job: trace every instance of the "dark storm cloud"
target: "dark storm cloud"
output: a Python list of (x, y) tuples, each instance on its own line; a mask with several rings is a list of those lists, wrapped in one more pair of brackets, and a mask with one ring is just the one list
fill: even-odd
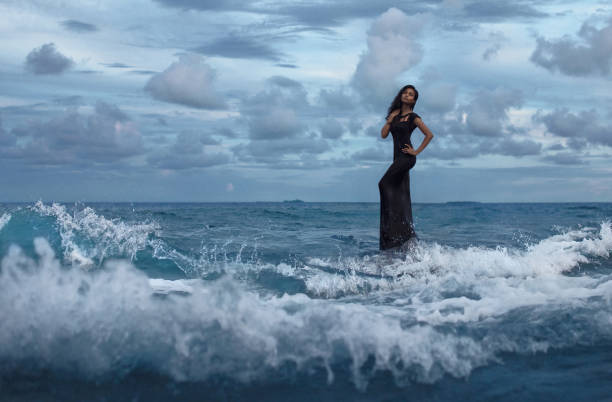
[(260, 160), (268, 158), (275, 158), (287, 155), (296, 154), (319, 154), (330, 149), (329, 144), (325, 141), (319, 138), (314, 133), (297, 138), (291, 139), (255, 141), (251, 141), (249, 152)]
[[(344, 167), (349, 167), (346, 164), (344, 159), (319, 159), (316, 155), (310, 154), (301, 155), (299, 159), (283, 160), (276, 162), (272, 167), (277, 170), (318, 170), (327, 168)], [(296, 184), (300, 180), (295, 180)]]
[(228, 58), (243, 59), (259, 59), (279, 62), (284, 56), (284, 54), (274, 49), (265, 38), (259, 38), (251, 36), (241, 36), (237, 34), (231, 34), (231, 35), (215, 39), (214, 41), (194, 49), (194, 51), (200, 53), (211, 56), (219, 56)]
[(349, 159), (356, 162), (383, 162), (392, 163), (392, 151), (383, 147), (377, 146), (379, 147), (369, 147), (356, 152), (351, 155)]
[(147, 160), (150, 165), (160, 168), (174, 170), (181, 170), (195, 168), (201, 168), (224, 164), (230, 162), (230, 156), (225, 153), (207, 149), (207, 145), (219, 145), (218, 141), (204, 134), (190, 131), (185, 131), (177, 135), (175, 142), (170, 146), (147, 157)]
[(2, 117), (0, 114), (0, 146), (6, 147), (10, 147), (15, 145), (16, 143), (16, 137), (4, 129), (2, 121)]
[(567, 147), (574, 150), (582, 150), (586, 148), (589, 144), (589, 142), (584, 138), (579, 138), (573, 137), (575, 138), (571, 138), (567, 139)]
[(61, 25), (68, 30), (81, 33), (86, 33), (98, 31), (98, 29), (95, 25), (83, 22), (76, 20), (66, 20), (61, 22)]
[(304, 88), (303, 87), (301, 83), (295, 80), (282, 76), (272, 76), (267, 79), (268, 82), (274, 85), (281, 87), (288, 88), (292, 88), (300, 90)]
[(489, 140), (480, 146), (480, 151), (483, 153), (494, 154), (519, 157), (533, 155), (539, 155), (542, 149), (542, 145), (532, 140), (518, 140), (510, 137), (506, 137), (498, 140)]
[(313, 1), (305, 2), (285, 3), (271, 12), (290, 17), (294, 19), (298, 22), (309, 26), (332, 27), (339, 26), (350, 20), (357, 18), (371, 18), (381, 14), (392, 7), (402, 8), (406, 13), (413, 14), (430, 10), (431, 8), (417, 2), (413, 2), (410, 4), (402, 7), (393, 1), (348, 0), (337, 0), (335, 1)]
[(276, 66), (285, 68), (289, 68), (293, 69), (298, 68), (298, 66), (293, 64), (281, 63), (277, 63)]
[(344, 127), (337, 119), (329, 117), (324, 120), (321, 124), (319, 129), (323, 138), (336, 139), (340, 138), (345, 131)]
[(130, 66), (123, 63), (116, 62), (114, 63), (100, 63), (100, 65), (111, 68), (118, 68), (123, 69), (127, 68), (131, 68), (134, 66)]
[(161, 126), (168, 126), (168, 123), (166, 119), (166, 116), (160, 114), (152, 113), (147, 113), (149, 114), (144, 114), (141, 116), (146, 117), (155, 120), (156, 123)]
[(418, 89), (420, 96), (417, 104), (419, 108), (423, 107), (428, 111), (435, 113), (445, 113), (453, 110), (456, 106), (456, 100), (457, 86), (452, 84), (433, 82), (435, 83), (427, 83)]
[[(546, 18), (549, 14), (536, 8), (541, 2), (530, 0), (524, 0), (508, 2), (480, 0), (476, 1), (466, 1), (460, 9), (458, 14), (448, 9), (453, 7), (441, 1), (420, 1), (400, 2), (394, 1), (344, 0), (322, 1), (288, 2), (283, 6), (269, 12), (291, 17), (297, 21), (306, 25), (332, 27), (341, 25), (352, 19), (361, 18), (371, 18), (381, 14), (390, 8), (395, 7), (409, 15), (428, 13), (441, 16), (445, 19), (455, 21), (442, 23), (442, 27), (447, 30), (466, 31), (479, 29), (472, 21), (487, 22), (497, 22), (514, 19), (523, 19)], [(262, 13), (266, 8), (261, 7)]]
[(508, 117), (507, 113), (510, 107), (520, 107), (522, 104), (522, 91), (509, 89), (498, 88), (494, 90), (483, 90), (479, 91), (468, 105), (461, 109), (467, 114), (466, 119), (467, 126), (469, 130), (473, 135), (485, 137), (495, 137), (503, 135), (502, 123), (507, 121)]
[(544, 156), (542, 159), (545, 161), (554, 163), (560, 165), (583, 165), (589, 163), (583, 158), (582, 158), (574, 152), (561, 152), (563, 153), (558, 153)]
[(482, 55), (482, 58), (487, 61), (488, 61), (494, 58), (502, 47), (504, 42), (507, 42), (508, 40), (502, 32), (489, 32), (489, 41), (491, 44), (485, 50)]
[(74, 95), (73, 96), (69, 96), (57, 98), (53, 99), (53, 102), (60, 105), (71, 106), (83, 105), (84, 104), (84, 100), (82, 96)]
[(60, 74), (72, 67), (75, 63), (71, 59), (65, 56), (56, 50), (54, 43), (47, 43), (38, 48), (33, 49), (26, 57), (25, 65), (25, 69), (35, 74)]
[[(482, 148), (492, 148), (486, 144), (486, 140), (471, 135), (460, 121), (440, 122), (433, 120), (428, 124), (434, 134), (434, 140), (428, 146), (424, 152), (427, 157), (442, 160), (453, 160), (473, 158), (484, 153)], [(412, 142), (415, 147), (418, 147), (422, 138), (421, 135), (416, 135), (418, 128), (413, 135)]]
[(536, 47), (530, 58), (532, 62), (552, 72), (557, 71), (570, 76), (609, 75), (612, 57), (612, 18), (609, 18), (605, 26), (599, 29), (585, 21), (578, 33), (578, 40), (567, 36), (550, 40), (540, 37), (536, 38)]
[(501, 48), (501, 44), (498, 43), (494, 43), (494, 44), (490, 46), (483, 52), (482, 57), (485, 60), (490, 60), (495, 56), (496, 56), (498, 52)]
[(226, 127), (222, 127), (218, 129), (215, 132), (224, 137), (233, 138), (237, 138), (241, 135), (234, 130), (230, 128)]
[(163, 101), (203, 109), (223, 109), (227, 107), (223, 98), (216, 90), (214, 84), (216, 73), (204, 60), (201, 56), (193, 55), (181, 55), (179, 61), (174, 63), (162, 72), (151, 77), (145, 86), (145, 91), (149, 92), (153, 98)]
[(432, 158), (444, 160), (470, 159), (482, 155), (495, 155), (519, 157), (538, 155), (542, 152), (542, 145), (532, 140), (521, 140), (510, 137), (490, 139), (476, 138), (472, 137), (464, 138), (457, 136), (452, 136), (447, 138), (444, 142), (439, 141), (426, 149), (427, 156)]
[[(241, 11), (267, 15), (273, 15), (288, 18), (299, 24), (315, 27), (331, 27), (338, 26), (352, 19), (359, 18), (370, 18), (380, 14), (391, 7), (398, 7), (397, 2), (385, 0), (381, 1), (360, 0), (310, 1), (288, 1), (280, 3), (253, 3), (237, 1), (193, 0), (154, 0), (166, 6), (184, 9), (192, 9), (206, 11)], [(422, 12), (433, 9), (424, 1), (415, 1), (405, 5), (406, 11), (411, 13)]]
[(555, 144), (550, 146), (549, 146), (544, 149), (547, 151), (559, 151), (564, 150), (567, 148), (561, 144)]
[(130, 120), (128, 116), (115, 105), (114, 105), (99, 101), (97, 102), (95, 110), (97, 115), (101, 115), (114, 120), (118, 122), (124, 122)]
[(479, 27), (479, 25), (474, 23), (454, 22), (449, 22), (447, 21), (442, 23), (442, 28), (447, 31), (466, 32), (470, 31), (474, 32), (478, 31)]
[(485, 21), (497, 21), (518, 18), (540, 18), (547, 17), (549, 14), (536, 9), (531, 5), (532, 1), (515, 1), (511, 2), (479, 0), (470, 2), (463, 7), (463, 11), (467, 17)]
[(603, 120), (595, 109), (585, 110), (575, 113), (571, 112), (566, 108), (558, 108), (549, 113), (538, 111), (534, 116), (534, 121), (543, 123), (549, 132), (560, 137), (568, 138), (571, 142), (572, 148), (582, 149), (585, 145), (585, 141), (592, 144), (596, 144), (612, 146), (612, 125), (608, 122)]
[[(381, 132), (381, 128), (376, 126), (368, 126), (364, 131), (365, 135), (369, 137), (372, 137), (377, 138), (380, 136)], [(384, 123), (385, 122), (381, 122), (381, 127)]]
[(28, 118), (32, 116), (40, 113), (43, 108), (47, 106), (46, 103), (38, 102), (40, 103), (28, 104), (29, 105), (10, 106), (0, 107), (0, 111), (5, 113), (5, 115), (22, 117), (26, 117)]
[[(235, 146), (232, 149), (237, 158), (241, 160), (267, 164), (270, 167), (277, 167), (281, 164), (292, 164), (299, 165), (300, 160), (311, 155), (318, 155), (330, 149), (329, 143), (312, 133), (303, 135), (297, 138), (285, 138), (270, 140), (257, 140)], [(285, 158), (290, 156), (290, 160)]]
[(467, 159), (476, 157), (482, 153), (480, 147), (479, 141), (471, 141), (464, 144), (461, 144), (453, 140), (458, 137), (449, 137), (447, 142), (442, 143), (439, 139), (434, 139), (435, 143), (431, 144), (424, 152), (427, 156), (429, 158), (454, 161), (460, 159)]
[(531, 0), (524, 0), (512, 2), (478, 1), (469, 1), (464, 4), (459, 4), (459, 8), (456, 13), (451, 6), (441, 1), (417, 0), (400, 2), (388, 0), (377, 1), (365, 0), (311, 0), (307, 1), (263, 2), (217, 1), (209, 0), (154, 0), (163, 5), (185, 10), (220, 11), (238, 11), (254, 13), (271, 17), (277, 17), (282, 20), (310, 29), (319, 29), (325, 32), (329, 32), (329, 28), (338, 27), (352, 20), (362, 18), (373, 18), (392, 8), (397, 8), (409, 15), (428, 13), (441, 16), (444, 21), (453, 21), (442, 23), (442, 29), (460, 31), (477, 30), (479, 26), (473, 22), (497, 22), (520, 18), (524, 19), (543, 18), (549, 15), (535, 7), (541, 3)]
[(155, 167), (163, 169), (176, 170), (211, 167), (228, 163), (230, 159), (228, 155), (215, 152), (208, 152), (202, 151), (197, 154), (191, 154), (180, 156), (173, 154), (154, 154), (148, 157), (147, 160), (149, 164)]
[[(350, 135), (361, 133), (365, 135), (365, 136), (369, 136), (370, 132), (369, 130), (375, 130), (372, 132), (377, 132), (377, 128), (369, 126), (366, 126), (365, 122), (358, 118), (360, 117), (353, 116), (347, 121), (346, 126)], [(374, 136), (379, 135), (375, 134)]]
[(338, 87), (331, 89), (323, 89), (319, 91), (318, 101), (319, 105), (326, 110), (331, 110), (340, 112), (344, 112), (356, 108), (355, 95), (349, 88)]
[(122, 159), (143, 153), (142, 139), (140, 132), (124, 113), (115, 106), (99, 101), (96, 105), (93, 114), (86, 115), (81, 113), (76, 109), (69, 110), (47, 121), (39, 120), (32, 120), (26, 125), (14, 128), (11, 133), (19, 138), (19, 142), (11, 147), (3, 148), (0, 152), (5, 158), (16, 159), (32, 165), (66, 165), (85, 166), (94, 163), (115, 163)]
[(153, 75), (158, 73), (157, 71), (147, 70), (133, 70), (128, 73), (142, 75)]
[(192, 9), (195, 10), (228, 11), (248, 11), (250, 7), (248, 3), (236, 0), (226, 0), (222, 1), (216, 0), (153, 0), (167, 7), (179, 8), (184, 10), (188, 10)]
[[(415, 191), (415, 198), (420, 199), (438, 201), (464, 201), (468, 200), (492, 202), (566, 202), (605, 201), (609, 200), (610, 192), (607, 185), (609, 181), (609, 172), (599, 172), (595, 169), (587, 169), (583, 167), (571, 166), (564, 168), (557, 166), (541, 166), (536, 169), (532, 167), (490, 168), (466, 168), (456, 167), (448, 168), (424, 169), (418, 172), (419, 178), (418, 192)], [(600, 194), (601, 187), (605, 187), (605, 194)], [(346, 178), (353, 181), (361, 178)]]

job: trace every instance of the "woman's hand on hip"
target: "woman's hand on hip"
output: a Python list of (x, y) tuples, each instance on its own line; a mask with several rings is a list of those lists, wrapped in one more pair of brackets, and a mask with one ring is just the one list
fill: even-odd
[(414, 150), (410, 144), (405, 144), (405, 147), (400, 150), (403, 152), (403, 153), (415, 156), (419, 153), (415, 150)]

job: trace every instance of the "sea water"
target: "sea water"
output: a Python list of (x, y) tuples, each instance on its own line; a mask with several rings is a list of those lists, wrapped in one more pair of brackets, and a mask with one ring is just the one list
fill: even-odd
[(0, 400), (161, 400), (328, 401), (351, 400), (397, 401), (414, 400), (612, 400), (612, 203), (498, 204), (473, 203), (413, 204), (418, 240), (405, 252), (378, 251), (379, 204), (375, 203), (337, 203), (65, 204), (41, 202), (0, 205)]

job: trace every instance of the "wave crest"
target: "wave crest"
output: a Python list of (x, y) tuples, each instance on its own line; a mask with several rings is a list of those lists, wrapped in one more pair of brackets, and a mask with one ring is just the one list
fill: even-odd
[(111, 220), (99, 215), (90, 207), (86, 207), (82, 210), (76, 211), (71, 215), (63, 205), (55, 203), (47, 205), (39, 201), (30, 209), (44, 216), (50, 216), (55, 218), (61, 239), (61, 243), (65, 259), (72, 264), (88, 268), (96, 263), (100, 264), (109, 256), (116, 257), (125, 256), (132, 260), (135, 258), (137, 252), (144, 249), (148, 245), (149, 235), (159, 230), (159, 225), (155, 223), (126, 223), (118, 219)]
[(155, 284), (128, 262), (107, 262), (103, 270), (87, 271), (63, 268), (46, 240), (37, 237), (35, 244), (38, 261), (25, 256), (18, 247), (12, 246), (2, 261), (0, 277), (0, 317), (4, 330), (0, 332), (0, 358), (4, 363), (0, 369), (2, 377), (9, 377), (13, 371), (25, 367), (34, 372), (49, 370), (95, 381), (124, 376), (138, 368), (145, 368), (180, 381), (202, 381), (218, 374), (244, 382), (268, 378), (270, 371), (280, 370), (288, 364), (302, 371), (314, 366), (327, 369), (329, 382), (334, 380), (334, 368), (348, 363), (353, 381), (362, 390), (377, 371), (391, 371), (400, 385), (410, 380), (433, 382), (445, 374), (466, 376), (476, 367), (496, 360), (497, 352), (518, 347), (513, 341), (489, 343), (417, 323), (407, 324), (401, 318), (406, 312), (392, 307), (359, 305), (312, 299), (303, 294), (266, 297), (250, 292), (241, 284), (227, 277), (214, 282), (190, 281), (188, 295), (165, 292), (163, 297), (156, 296)]

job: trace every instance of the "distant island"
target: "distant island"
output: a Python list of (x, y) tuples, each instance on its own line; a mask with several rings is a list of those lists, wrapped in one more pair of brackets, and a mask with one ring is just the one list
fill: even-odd
[(284, 203), (305, 203), (305, 201), (299, 199), (295, 199), (293, 200), (287, 200), (281, 201)]

